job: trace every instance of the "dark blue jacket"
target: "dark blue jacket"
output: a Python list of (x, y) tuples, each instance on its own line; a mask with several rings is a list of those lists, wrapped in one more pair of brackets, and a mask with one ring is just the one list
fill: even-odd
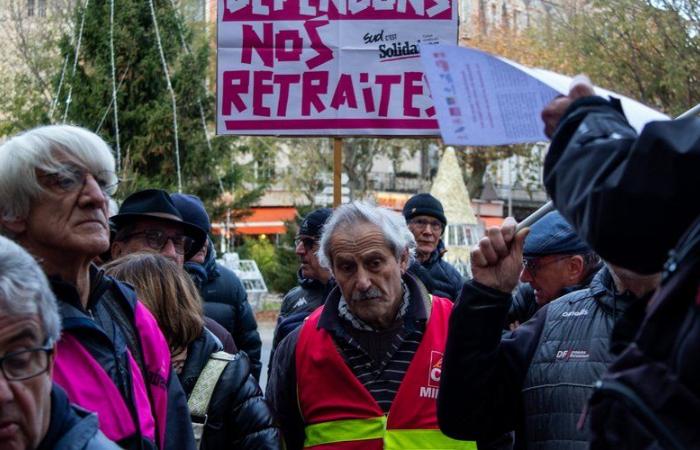
[(60, 387), (54, 384), (51, 393), (51, 416), (47, 432), (36, 450), (117, 450), (121, 448), (108, 439), (98, 428), (98, 419), (96, 415), (69, 403), (68, 397)]
[(449, 299), (453, 301), (457, 299), (465, 280), (459, 272), (450, 264), (443, 260), (442, 256), (445, 251), (445, 247), (441, 239), (437, 247), (426, 261), (422, 263), (416, 259), (408, 268), (408, 272), (418, 278), (425, 286), (430, 294)]
[(234, 272), (216, 262), (216, 253), (210, 240), (207, 256), (204, 265), (207, 274), (207, 278), (200, 288), (201, 295), (205, 303), (204, 308), (205, 315), (215, 320), (230, 332), (238, 349), (246, 352), (251, 364), (253, 377), (259, 379), (261, 368), (261, 350), (262, 342), (258, 331), (255, 316), (247, 298), (247, 294), (241, 282)]

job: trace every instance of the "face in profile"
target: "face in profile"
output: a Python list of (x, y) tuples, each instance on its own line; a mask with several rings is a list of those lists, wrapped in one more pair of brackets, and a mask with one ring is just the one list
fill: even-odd
[(32, 249), (35, 253), (46, 256), (53, 254), (83, 256), (92, 258), (106, 251), (109, 247), (108, 204), (111, 176), (105, 178), (105, 174), (93, 174), (78, 163), (59, 153), (56, 158), (63, 163), (64, 169), (50, 173), (37, 171), (37, 179), (44, 190), (32, 202), (28, 216), (23, 222), (16, 225), (22, 228), (14, 231), (19, 235), (23, 245)]
[(325, 281), (330, 277), (328, 271), (321, 266), (318, 259), (317, 254), (319, 247), (318, 239), (307, 235), (298, 235), (295, 239), (295, 251), (300, 263), (300, 270), (303, 277), (307, 279), (312, 279)]
[(1, 362), (0, 381), (0, 450), (21, 450), (37, 448), (47, 431), (51, 413), (50, 395), (51, 391), (51, 374), (53, 361), (50, 349), (41, 348), (45, 345), (45, 337), (37, 316), (9, 316), (0, 311), (0, 358)]
[(580, 266), (572, 264), (572, 258), (581, 258), (580, 256), (568, 255), (547, 255), (542, 257), (524, 258), (524, 267), (521, 277), (521, 281), (529, 283), (534, 290), (535, 297), (538, 305), (543, 305), (561, 296), (564, 288), (575, 284), (578, 280), (578, 270), (574, 269)]

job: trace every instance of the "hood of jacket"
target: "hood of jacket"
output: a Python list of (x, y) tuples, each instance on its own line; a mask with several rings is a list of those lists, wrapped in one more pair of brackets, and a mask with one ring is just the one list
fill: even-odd
[(211, 281), (217, 278), (221, 275), (218, 269), (216, 260), (217, 254), (212, 241), (208, 238), (207, 243), (208, 249), (206, 257), (202, 265), (206, 271), (207, 275), (208, 281)]

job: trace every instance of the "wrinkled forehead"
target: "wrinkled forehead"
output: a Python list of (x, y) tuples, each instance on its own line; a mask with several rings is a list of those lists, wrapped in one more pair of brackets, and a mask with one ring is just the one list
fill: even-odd
[(393, 254), (391, 246), (380, 227), (375, 224), (368, 222), (363, 222), (351, 225), (346, 224), (338, 227), (331, 236), (330, 241), (330, 254), (333, 259), (339, 256), (348, 257), (360, 257), (369, 253), (376, 252)]
[(0, 309), (0, 355), (9, 350), (13, 350), (13, 347), (20, 344), (35, 345), (41, 345), (45, 339), (45, 334), (38, 315), (34, 314), (30, 315), (19, 315), (10, 313), (4, 309)]
[(53, 145), (49, 151), (37, 158), (35, 168), (47, 172), (56, 172), (69, 165), (77, 166), (83, 168), (92, 173), (111, 172), (115, 170), (113, 158), (110, 153), (106, 153), (101, 149), (84, 148), (83, 146), (71, 147), (60, 145)]

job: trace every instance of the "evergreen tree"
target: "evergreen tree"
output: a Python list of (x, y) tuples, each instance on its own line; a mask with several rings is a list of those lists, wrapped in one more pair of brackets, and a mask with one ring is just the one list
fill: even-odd
[[(172, 100), (160, 57), (157, 32), (148, 0), (115, 0), (113, 41), (117, 90), (118, 122), (114, 117), (112, 106), (112, 72), (110, 42), (110, 0), (91, 0), (86, 8), (76, 7), (75, 32), (79, 36), (80, 24), (84, 21), (77, 67), (74, 77), (68, 70), (58, 103), (57, 118), (95, 130), (116, 148), (118, 127), (121, 152), (121, 177), (124, 181), (119, 193), (122, 197), (141, 188), (155, 187), (174, 192), (178, 187)], [(235, 162), (236, 155), (251, 149), (230, 138), (212, 137), (210, 151), (201, 122), (200, 104), (209, 124), (213, 119), (213, 98), (204, 87), (208, 71), (209, 49), (206, 42), (190, 50), (193, 35), (169, 0), (153, 0), (160, 39), (176, 100), (179, 153), (183, 192), (197, 194), (206, 202), (213, 213), (227, 207), (245, 207), (258, 198), (265, 186), (248, 183), (249, 167)], [(75, 36), (64, 35), (60, 45), (63, 56), (73, 61)], [(221, 188), (233, 194), (221, 197)]]

